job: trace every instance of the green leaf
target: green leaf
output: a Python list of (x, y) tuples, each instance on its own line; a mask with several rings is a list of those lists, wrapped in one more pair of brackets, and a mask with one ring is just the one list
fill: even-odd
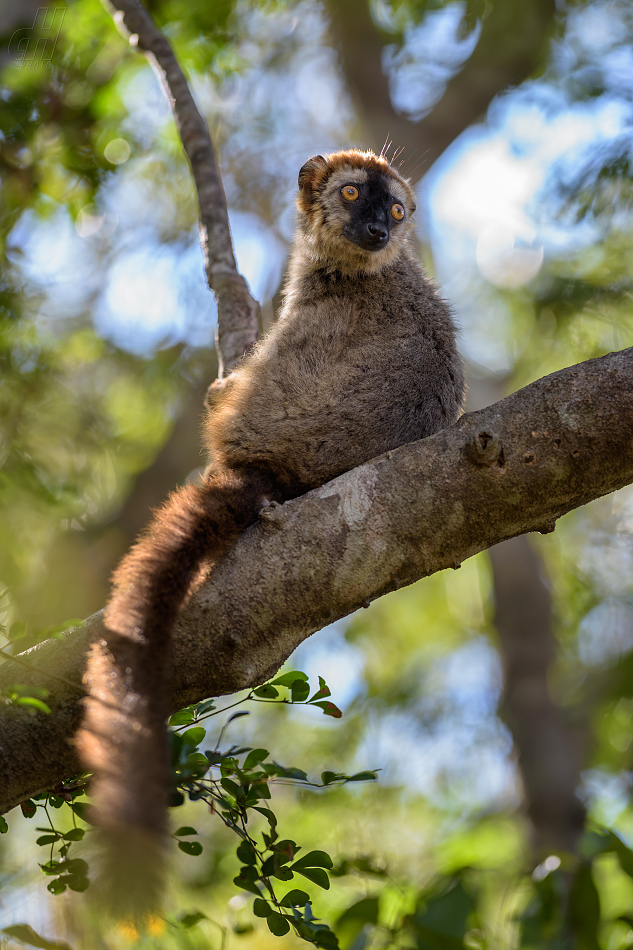
[(0, 834), (4, 834), (8, 832), (9, 828), (8, 829), (8, 824), (6, 820), (3, 816), (0, 816)]
[(216, 708), (215, 701), (216, 700), (210, 699), (199, 702), (195, 706), (195, 711), (198, 716), (201, 716), (209, 712), (210, 712)]
[(296, 842), (291, 839), (281, 839), (272, 846), (272, 850), (277, 853), (278, 856), (282, 856), (287, 861), (291, 861), (299, 850), (301, 850), (300, 846), (297, 846)]
[(49, 883), (47, 886), (47, 890), (55, 895), (65, 892), (66, 888), (66, 884), (61, 878), (57, 878)]
[(17, 705), (24, 706), (40, 711), (47, 714), (51, 714), (51, 710), (49, 706), (41, 700), (34, 697), (21, 697), (16, 702)]
[(174, 836), (181, 836), (196, 835), (198, 834), (197, 830), (192, 827), (188, 826), (183, 826), (174, 832)]
[(188, 724), (195, 721), (194, 711), (195, 707), (193, 706), (188, 706), (176, 712), (169, 718), (169, 726), (180, 726)]
[(268, 927), (272, 934), (276, 936), (283, 936), (288, 933), (290, 929), (290, 925), (285, 917), (275, 912), (271, 912), (267, 917), (266, 920)]
[(365, 781), (376, 781), (378, 777), (376, 772), (370, 771), (363, 771), (350, 776), (346, 777), (348, 782)]
[(186, 929), (190, 929), (202, 920), (204, 919), (208, 919), (206, 915), (198, 910), (189, 914), (183, 914), (178, 919), (181, 926)]
[(36, 839), (36, 844), (41, 846), (49, 844), (54, 842), (59, 841), (61, 836), (57, 834), (51, 834), (42, 836)]
[(326, 871), (320, 868), (297, 868), (293, 865), (291, 870), (296, 871), (306, 878), (324, 889), (328, 890), (330, 887), (330, 883), (328, 875)]
[(202, 752), (193, 752), (188, 755), (184, 763), (183, 768), (190, 771), (197, 777), (201, 777), (208, 771), (209, 763), (207, 758)]
[(331, 692), (324, 679), (319, 675), (319, 690), (315, 692), (312, 696), (309, 701), (311, 703), (318, 699), (323, 699), (331, 695)]
[(185, 853), (192, 856), (197, 856), (201, 854), (203, 850), (203, 846), (199, 842), (179, 841), (178, 844), (179, 849)]
[(238, 858), (243, 864), (250, 865), (255, 865), (257, 858), (255, 850), (251, 843), (249, 841), (243, 840), (237, 848), (236, 853)]
[(276, 815), (269, 809), (265, 807), (254, 806), (254, 810), (260, 813), (266, 817), (271, 827), (272, 828), (276, 827), (277, 823), (278, 823)]
[(326, 771), (321, 774), (321, 780), (324, 785), (327, 785), (334, 781), (345, 777), (343, 773), (337, 773), (330, 771)]
[(206, 733), (205, 727), (196, 726), (185, 731), (182, 735), (183, 742), (191, 746), (196, 747), (204, 740)]
[(67, 841), (78, 841), (82, 840), (85, 834), (85, 830), (79, 828), (75, 828), (62, 835), (63, 839)]
[(243, 788), (239, 785), (233, 781), (227, 778), (222, 778), (220, 783), (224, 789), (232, 795), (237, 799), (240, 794), (244, 795), (243, 794)]
[(89, 881), (87, 877), (79, 875), (74, 875), (62, 878), (67, 884), (70, 889), (76, 892), (82, 892), (88, 889), (89, 885)]
[(309, 895), (304, 891), (296, 888), (291, 890), (281, 899), (280, 904), (285, 907), (304, 906), (310, 899)]
[(309, 679), (308, 675), (301, 671), (290, 671), (283, 674), (271, 681), (271, 685), (276, 686), (278, 685), (290, 688), (297, 681), (306, 681)]
[(239, 887), (253, 893), (258, 897), (261, 897), (261, 893), (256, 883), (258, 879), (258, 875), (254, 867), (242, 867), (239, 874), (232, 881)]
[(269, 754), (268, 750), (262, 749), (252, 749), (245, 759), (243, 767), (244, 771), (249, 771), (262, 762), (267, 758)]
[[(12, 938), (16, 939), (33, 947), (40, 948), (40, 950), (71, 950), (70, 946), (65, 942), (53, 940), (49, 940), (39, 935), (28, 924), (15, 924), (5, 928), (1, 932)], [(52, 885), (57, 882), (51, 882)], [(49, 885), (49, 890), (51, 889), (51, 885)]]
[(94, 823), (91, 818), (92, 807), (86, 802), (74, 802), (70, 804), (70, 806), (74, 813), (83, 821), (94, 826)]
[(30, 799), (29, 799), (19, 804), (24, 817), (29, 819), (34, 817), (37, 811), (37, 807), (34, 802)]
[(265, 782), (259, 782), (254, 784), (253, 784), (249, 792), (249, 799), (256, 801), (262, 799), (271, 799), (271, 793), (268, 784)]
[(311, 704), (322, 708), (325, 715), (330, 716), (334, 718), (342, 718), (342, 712), (336, 705), (329, 701), (317, 701)]
[(274, 872), (273, 876), (279, 880), (284, 881), (288, 881), (293, 879), (293, 873), (289, 867), (285, 866), (279, 866)]
[(334, 866), (332, 860), (326, 852), (320, 850), (316, 850), (310, 852), (299, 859), (292, 865), (293, 870), (299, 870), (305, 868), (325, 868), (330, 869)]
[(253, 905), (253, 911), (256, 916), (260, 918), (266, 918), (272, 913), (272, 909), (268, 903), (261, 898), (256, 898)]
[(292, 767), (288, 768), (285, 768), (277, 763), (274, 763), (275, 769), (275, 774), (281, 777), (294, 779), (302, 781), (307, 781), (307, 773), (300, 769)]
[(268, 684), (257, 688), (253, 690), (253, 695), (260, 698), (271, 699), (277, 698), (279, 695), (279, 691), (272, 686)]
[(309, 684), (302, 680), (296, 680), (291, 687), (291, 696), (292, 702), (304, 702), (308, 697), (310, 693)]

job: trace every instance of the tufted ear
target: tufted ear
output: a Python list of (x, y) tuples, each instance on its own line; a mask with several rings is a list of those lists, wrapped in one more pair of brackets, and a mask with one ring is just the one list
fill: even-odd
[(324, 157), (320, 155), (316, 155), (309, 159), (300, 169), (298, 177), (298, 184), (301, 191), (308, 192), (312, 190), (314, 183), (318, 176), (318, 172), (328, 165)]

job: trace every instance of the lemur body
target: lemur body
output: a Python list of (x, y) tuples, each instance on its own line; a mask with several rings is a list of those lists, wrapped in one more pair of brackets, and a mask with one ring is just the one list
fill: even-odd
[[(257, 517), (264, 505), (293, 498), (392, 448), (429, 435), (454, 422), (462, 408), (463, 378), (450, 314), (409, 247), (410, 218), (415, 208), (413, 191), (381, 156), (353, 150), (311, 159), (299, 172), (299, 221), (282, 311), (270, 333), (240, 365), (208, 412), (205, 429), (207, 449), (213, 461), (200, 485), (188, 485), (173, 494), (118, 568), (106, 616), (107, 636), (93, 647), (86, 675), (90, 693), (79, 744), (86, 767), (95, 771), (93, 790), (98, 821), (107, 833), (113, 863), (104, 877), (120, 876), (121, 854), (133, 875), (134, 850), (156, 845), (156, 869), (165, 832), (169, 776), (164, 723), (167, 715), (171, 629), (202, 563), (215, 561)], [(129, 896), (119, 890), (115, 900), (124, 903)]]

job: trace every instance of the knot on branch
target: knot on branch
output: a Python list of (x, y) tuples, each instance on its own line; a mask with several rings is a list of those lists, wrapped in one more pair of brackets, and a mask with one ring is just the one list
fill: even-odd
[(265, 526), (280, 530), (284, 525), (288, 519), (288, 513), (279, 502), (274, 501), (259, 511), (259, 516), (260, 520)]
[(489, 467), (495, 465), (504, 466), (503, 446), (501, 440), (497, 434), (489, 430), (483, 430), (478, 432), (471, 433), (462, 449), (464, 457), (470, 462), (478, 466)]

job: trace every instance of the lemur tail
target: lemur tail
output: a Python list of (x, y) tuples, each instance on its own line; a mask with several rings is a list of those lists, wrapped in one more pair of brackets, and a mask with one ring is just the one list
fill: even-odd
[(247, 526), (255, 521), (264, 496), (272, 490), (270, 479), (256, 471), (227, 470), (208, 476), (202, 485), (190, 484), (173, 493), (117, 568), (113, 577), (113, 591), (105, 616), (105, 637), (94, 643), (87, 663), (86, 682), (88, 689), (85, 718), (77, 742), (85, 768), (93, 772), (92, 790), (95, 820), (101, 830), (99, 884), (101, 905), (116, 918), (142, 919), (160, 906), (165, 870), (170, 772), (165, 722), (170, 711), (171, 636), (174, 625), (203, 559), (212, 560), (221, 555)]

